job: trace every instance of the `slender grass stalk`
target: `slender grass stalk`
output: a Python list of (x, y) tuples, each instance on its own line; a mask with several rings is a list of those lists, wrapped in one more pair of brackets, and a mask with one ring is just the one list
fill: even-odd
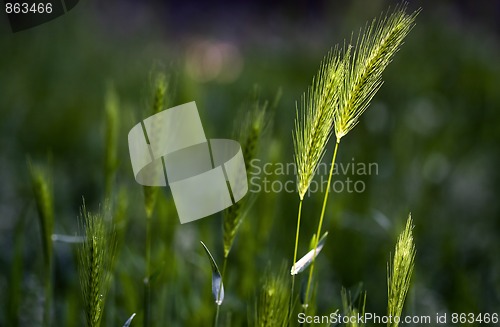
[[(299, 202), (296, 233), (295, 240), (294, 254), (293, 261), (294, 265), (297, 261), (297, 251), (298, 247), (300, 230), (301, 220), (301, 216), (303, 199), (300, 199)], [(294, 296), (295, 279), (295, 275), (296, 274), (292, 275), (292, 279), (290, 302), (290, 303), (289, 311), (291, 315), (293, 310), (294, 304), (293, 306)]]
[[(150, 284), (151, 270), (151, 248), (152, 230), (151, 223), (157, 198), (158, 187), (144, 186), (144, 201), (146, 216), (146, 234), (145, 255), (146, 265), (144, 281), (144, 297), (143, 306), (144, 310), (143, 323), (143, 327), (149, 327), (151, 324), (151, 288)], [(168, 85), (166, 76), (160, 72), (156, 77), (154, 83), (154, 96), (152, 109), (152, 113), (154, 114), (158, 113), (164, 109), (165, 95), (167, 91)]]
[[(223, 260), (223, 266), (220, 283), (218, 292), (217, 297), (219, 299), (221, 298), (223, 287), (226, 270), (228, 257), (226, 255)], [(214, 325), (216, 327), (219, 325), (219, 319), (220, 309), (220, 305), (217, 305), (215, 320)]]
[[(341, 87), (336, 90), (339, 92), (337, 105), (333, 114), (334, 122), (333, 127), (337, 139), (330, 169), (326, 191), (324, 196), (323, 205), (318, 225), (316, 241), (316, 248), (322, 228), (332, 175), (340, 139), (356, 126), (360, 117), (368, 107), (372, 99), (382, 84), (382, 73), (395, 55), (406, 36), (412, 28), (418, 11), (410, 15), (405, 13), (406, 5), (397, 6), (391, 14), (378, 21), (374, 20), (370, 26), (359, 36), (352, 57), (349, 49), (344, 55), (344, 60), (346, 64)], [(315, 264), (315, 256), (310, 269), (306, 294), (306, 309), (309, 299), (309, 291)]]
[[(341, 293), (342, 305), (344, 313), (344, 316), (351, 317), (365, 316), (366, 298), (366, 292), (359, 293), (359, 299), (357, 307), (353, 304), (353, 300), (350, 293), (344, 288), (342, 288)], [(364, 327), (365, 325), (361, 319), (358, 324), (358, 319), (353, 319), (346, 323), (346, 327)], [(356, 300), (354, 297), (354, 301)]]
[(316, 253), (321, 233), (326, 208), (333, 172), (334, 166), (336, 161), (337, 153), (340, 142), (340, 140), (337, 140), (332, 158), (328, 180), (326, 189), (319, 221), (315, 239), (314, 254), (313, 259), (309, 273), (306, 290), (305, 297), (305, 308), (307, 308), (309, 301), (309, 294), (315, 263)]
[[(119, 225), (124, 225), (123, 200), (123, 188), (119, 193), (119, 198), (115, 200), (113, 195), (114, 191), (115, 177), (118, 166), (118, 141), (120, 125), (119, 99), (115, 89), (111, 83), (109, 83), (106, 90), (104, 106), (105, 112), (105, 136), (104, 140), (105, 144), (104, 161), (104, 178), (105, 194), (104, 198), (111, 203), (118, 201), (118, 206), (113, 216), (112, 224)], [(107, 312), (105, 324), (111, 325), (115, 314), (115, 307), (113, 304)], [(117, 249), (121, 248), (119, 241), (123, 241), (123, 226), (118, 226), (117, 233), (121, 235), (116, 237), (117, 241)], [(110, 301), (114, 301), (116, 290), (112, 280), (108, 294)]]
[(20, 325), (19, 312), (22, 296), (21, 298), (22, 290), (22, 283), (24, 272), (23, 252), (26, 242), (26, 235), (24, 232), (27, 220), (26, 215), (30, 206), (26, 205), (21, 212), (18, 218), (18, 220), (15, 226), (14, 238), (13, 257), (12, 263), (10, 269), (10, 277), (7, 296), (9, 300), (7, 316), (7, 326), (16, 327)]
[(216, 313), (214, 323), (214, 327), (218, 327), (219, 325), (219, 317), (220, 311), (220, 307), (218, 304), (216, 311)]
[(112, 86), (108, 86), (105, 99), (105, 113), (106, 117), (105, 124), (105, 165), (104, 169), (105, 187), (105, 198), (110, 199), (112, 192), (113, 183), (116, 170), (118, 163), (118, 136), (120, 123), (118, 95)]
[(34, 165), (28, 160), (28, 166), (30, 173), (31, 181), (39, 217), (42, 246), (44, 257), (44, 271), (43, 273), (45, 297), (44, 302), (44, 314), (43, 318), (44, 326), (51, 326), (51, 318), (52, 296), (53, 292), (52, 287), (52, 271), (53, 249), (52, 237), (54, 222), (54, 206), (53, 187), (51, 177), (48, 170), (40, 166)]
[(144, 300), (143, 305), (144, 307), (143, 326), (150, 326), (150, 304), (151, 292), (150, 287), (151, 265), (151, 216), (147, 214), (146, 225), (146, 245), (145, 252), (146, 268), (144, 281)]
[(220, 307), (223, 302), (224, 298), (224, 288), (222, 280), (222, 276), (216, 262), (214, 258), (204, 243), (200, 241), (210, 262), (212, 271), (212, 293), (214, 297), (215, 302), (217, 306), (215, 318), (214, 322), (214, 326), (218, 326), (219, 321), (219, 317)]
[[(242, 122), (235, 126), (239, 140), (242, 145), (242, 152), (244, 159), (246, 170), (249, 171), (252, 160), (256, 158), (260, 142), (265, 135), (270, 125), (270, 118), (267, 112), (268, 101), (261, 102), (256, 94), (250, 105), (252, 108), (245, 108), (249, 105), (244, 103), (244, 109), (248, 110)], [(233, 245), (235, 239), (248, 211), (253, 203), (254, 198), (249, 199), (248, 195), (225, 210), (223, 214), (223, 222), (222, 226), (223, 232), (223, 247), (224, 253), (223, 266), (218, 297), (221, 295), (223, 281), (224, 281), (228, 257)], [(217, 327), (220, 308), (220, 306), (217, 307), (215, 324)], [(245, 182), (249, 183), (249, 179)]]
[[(300, 113), (298, 109), (296, 114), (295, 127), (293, 135), (294, 147), (295, 152), (294, 156), (297, 168), (298, 178), (299, 207), (297, 217), (297, 224), (293, 260), (294, 265), (297, 259), (298, 243), (300, 235), (302, 204), (305, 195), (312, 181), (318, 166), (324, 155), (327, 144), (332, 133), (331, 127), (334, 122), (334, 117), (335, 109), (339, 100), (339, 93), (338, 89), (341, 84), (346, 64), (345, 59), (341, 59), (341, 50), (336, 46), (324, 59), (317, 74), (314, 78), (311, 86), (307, 92), (302, 97)], [(291, 297), (290, 304), (290, 314), (292, 313), (292, 309), (294, 298), (295, 275), (292, 275)], [(347, 53), (351, 50), (347, 49)]]
[[(238, 124), (236, 128), (239, 134), (239, 140), (242, 145), (242, 151), (247, 172), (250, 168), (250, 163), (257, 155), (260, 142), (266, 133), (268, 129), (270, 118), (267, 112), (268, 101), (261, 103), (258, 98), (252, 101), (250, 112), (248, 112), (242, 123)], [(247, 196), (225, 210), (223, 216), (223, 236), (224, 258), (228, 257), (239, 229), (253, 201), (249, 200)]]
[[(388, 275), (387, 279), (388, 285), (388, 315), (395, 317), (401, 317), (405, 301), (407, 295), (411, 284), (411, 280), (416, 252), (412, 234), (413, 224), (411, 214), (410, 214), (407, 220), (406, 226), (403, 232), (399, 235), (397, 243), (396, 243), (394, 256), (392, 264), (388, 262)], [(386, 325), (389, 327), (398, 327), (398, 322), (394, 319)]]

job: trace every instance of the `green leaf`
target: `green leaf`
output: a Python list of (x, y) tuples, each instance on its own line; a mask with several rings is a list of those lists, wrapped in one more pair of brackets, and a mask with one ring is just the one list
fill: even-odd
[(129, 327), (132, 321), (136, 314), (137, 313), (133, 313), (130, 317), (125, 323), (123, 326), (124, 327)]
[(316, 248), (311, 250), (294, 264), (292, 267), (291, 271), (291, 275), (295, 275), (303, 271), (308, 267), (321, 251), (325, 243), (328, 232), (325, 232), (323, 236), (321, 238), (318, 243), (318, 245)]
[(221, 274), (215, 260), (214, 259), (212, 255), (206, 246), (202, 241), (200, 241), (210, 261), (212, 269), (212, 293), (214, 297), (216, 305), (221, 305), (224, 299), (224, 289)]

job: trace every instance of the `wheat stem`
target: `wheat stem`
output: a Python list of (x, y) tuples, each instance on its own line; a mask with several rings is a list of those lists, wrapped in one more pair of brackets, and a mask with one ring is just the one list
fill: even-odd
[(151, 263), (151, 216), (147, 214), (146, 223), (146, 248), (145, 253), (146, 265), (146, 269), (144, 281), (144, 309), (143, 326), (145, 327), (150, 326), (150, 285)]
[[(150, 309), (151, 305), (150, 299), (151, 295), (150, 279), (151, 275), (151, 240), (152, 236), (151, 223), (158, 194), (158, 187), (144, 186), (144, 200), (146, 216), (146, 242), (145, 255), (146, 265), (144, 283), (144, 299), (143, 304), (144, 308), (143, 327), (149, 327), (151, 323)], [(153, 104), (153, 114), (156, 114), (162, 111), (165, 104), (165, 95), (168, 89), (167, 77), (162, 73), (158, 73), (155, 77)]]
[[(387, 279), (388, 285), (388, 315), (395, 317), (401, 317), (405, 301), (411, 285), (411, 280), (414, 264), (416, 251), (413, 236), (413, 222), (410, 214), (407, 220), (406, 226), (399, 236), (395, 248), (394, 256), (392, 262), (388, 262), (388, 275)], [(386, 323), (388, 327), (398, 327), (399, 322), (394, 321)]]
[[(301, 217), (302, 207), (303, 200), (301, 199), (300, 198), (299, 203), (297, 221), (296, 235), (295, 240), (293, 263), (294, 265), (297, 261), (297, 257), (298, 245), (300, 230)], [(292, 277), (291, 293), (290, 300), (290, 304), (289, 311), (291, 315), (292, 311), (294, 297), (295, 275), (295, 273)]]
[(50, 326), (52, 301), (52, 260), (45, 262), (44, 275), (45, 292), (44, 313), (44, 326)]
[(314, 255), (312, 261), (311, 267), (309, 273), (306, 291), (305, 300), (305, 308), (307, 308), (309, 300), (309, 294), (312, 277), (314, 270), (315, 265), (316, 251), (320, 237), (323, 222), (330, 188), (333, 172), (337, 154), (338, 148), (340, 143), (340, 139), (337, 139), (333, 155), (326, 189), (323, 202), (322, 209), (319, 221), (318, 227), (315, 238), (314, 251)]
[[(222, 292), (222, 287), (226, 270), (227, 262), (227, 256), (225, 256), (223, 262), (223, 267), (222, 271), (220, 284), (219, 291), (217, 297), (217, 299), (220, 299)], [(217, 327), (219, 323), (219, 316), (220, 306), (222, 305), (217, 305), (216, 314), (214, 324), (215, 327)]]
[(44, 303), (43, 326), (51, 326), (52, 294), (53, 294), (52, 285), (53, 248), (51, 236), (53, 232), (54, 222), (54, 207), (53, 186), (50, 172), (46, 169), (37, 165), (33, 165), (28, 159), (28, 166), (30, 173), (31, 181), (38, 213), (40, 226), (40, 231), (42, 242), (42, 246), (44, 257), (44, 269), (43, 274), (45, 299)]
[(104, 177), (105, 183), (105, 199), (111, 199), (113, 185), (118, 164), (118, 143), (120, 120), (120, 116), (118, 110), (119, 105), (118, 102), (118, 97), (115, 90), (112, 86), (108, 86), (105, 101), (105, 145), (106, 143), (105, 152)]

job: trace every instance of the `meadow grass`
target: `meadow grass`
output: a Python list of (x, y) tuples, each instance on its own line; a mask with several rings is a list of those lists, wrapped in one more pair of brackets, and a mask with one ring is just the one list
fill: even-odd
[[(267, 132), (271, 123), (271, 117), (268, 112), (268, 101), (260, 101), (258, 89), (254, 91), (252, 99), (244, 103), (242, 107), (243, 117), (235, 121), (235, 134), (241, 145), (246, 170), (249, 171), (250, 167), (250, 162), (257, 157), (260, 144)], [(223, 283), (226, 272), (228, 258), (238, 231), (256, 198), (255, 194), (250, 194), (228, 208), (223, 213), (222, 227), (223, 235), (223, 265), (218, 292), (217, 301), (222, 296), (223, 288)], [(217, 307), (215, 324), (217, 327), (220, 308), (221, 300)], [(215, 261), (204, 244), (202, 243), (213, 262), (216, 268)], [(246, 183), (250, 182), (247, 177)]]
[[(351, 297), (351, 293), (344, 288), (342, 288), (341, 293), (342, 307), (344, 316), (352, 317), (356, 317), (359, 315), (363, 316), (365, 314), (366, 304), (366, 292), (362, 292), (358, 295), (359, 297), (356, 304), (356, 296), (354, 299)], [(353, 320), (345, 324), (348, 327), (363, 327), (366, 325), (362, 322), (358, 323), (357, 321)]]
[(52, 312), (52, 293), (53, 295), (52, 282), (53, 248), (52, 237), (54, 226), (54, 200), (52, 178), (48, 168), (40, 165), (36, 165), (28, 161), (28, 167), (30, 172), (31, 182), (38, 214), (42, 244), (44, 263), (43, 280), (44, 278), (44, 311), (43, 318), (44, 326), (51, 326)]
[[(293, 263), (297, 262), (297, 255), (300, 233), (303, 199), (311, 183), (318, 166), (325, 153), (327, 144), (332, 133), (331, 127), (334, 121), (334, 110), (339, 100), (339, 94), (338, 89), (341, 83), (344, 73), (345, 63), (340, 57), (340, 50), (336, 48), (325, 57), (318, 73), (314, 78), (311, 87), (303, 96), (301, 101), (300, 112), (297, 109), (295, 124), (295, 128), (293, 132), (294, 152), (294, 156), (297, 168), (297, 177), (299, 200), (295, 240), (295, 244), (293, 256)], [(292, 303), (294, 297), (295, 275), (292, 275), (291, 298), (290, 307)]]
[(114, 180), (118, 164), (118, 147), (120, 124), (119, 100), (116, 91), (112, 85), (108, 84), (105, 97), (105, 154), (104, 174), (105, 184), (105, 198), (109, 199), (113, 193), (113, 188)]
[[(400, 234), (397, 241), (392, 262), (388, 263), (388, 275), (387, 279), (388, 287), (388, 298), (387, 315), (394, 317), (401, 317), (405, 301), (410, 288), (412, 275), (413, 271), (416, 251), (413, 239), (413, 223), (411, 213), (407, 220), (405, 229)], [(396, 319), (386, 325), (389, 327), (397, 327), (399, 323)]]
[[(405, 13), (406, 5), (396, 7), (392, 13), (375, 20), (360, 33), (354, 46), (349, 45), (342, 51), (335, 50), (327, 56), (312, 84), (311, 88), (304, 96), (301, 109), (301, 115), (297, 114), (296, 127), (294, 135), (295, 156), (298, 169), (299, 189), (299, 208), (294, 255), (294, 264), (296, 263), (303, 195), (307, 189), (318, 164), (324, 153), (330, 134), (334, 131), (336, 138), (327, 184), (317, 228), (315, 243), (305, 296), (304, 310), (307, 310), (310, 299), (310, 288), (315, 265), (316, 251), (323, 225), (333, 172), (341, 139), (356, 126), (360, 117), (368, 107), (372, 99), (382, 85), (382, 74), (398, 50), (406, 36), (413, 26), (418, 11), (411, 14)], [(294, 287), (294, 276), (292, 276), (292, 294)]]
[(257, 294), (254, 312), (253, 324), (248, 324), (257, 327), (284, 327), (288, 325), (290, 321), (288, 304), (289, 304), (290, 293), (288, 277), (286, 266), (282, 265), (281, 269), (277, 272), (273, 272), (268, 268), (263, 275), (263, 280)]
[[(149, 327), (151, 324), (151, 288), (150, 281), (152, 268), (151, 266), (151, 262), (152, 222), (154, 210), (157, 200), (159, 188), (150, 186), (143, 186), (144, 196), (144, 207), (146, 215), (146, 234), (145, 257), (146, 262), (144, 282), (143, 314), (143, 327)], [(159, 72), (153, 76), (153, 82), (154, 92), (153, 97), (152, 110), (146, 114), (146, 116), (153, 115), (158, 113), (165, 109), (165, 99), (168, 89), (168, 81), (167, 76), (163, 73)], [(157, 135), (154, 131), (151, 135)], [(153, 141), (147, 140), (151, 143)]]
[[(247, 172), (250, 168), (250, 162), (257, 157), (260, 143), (269, 125), (268, 102), (259, 100), (258, 95), (252, 100), (250, 105), (246, 104), (243, 107), (246, 112), (244, 118), (235, 124), (239, 141), (241, 145), (244, 160)], [(223, 218), (223, 239), (224, 261), (226, 261), (233, 245), (234, 240), (240, 227), (254, 200), (251, 194), (228, 208), (224, 211)]]
[[(297, 179), (299, 200), (290, 287), (288, 269), (257, 271), (258, 280), (252, 281), (255, 292), (255, 306), (249, 310), (246, 319), (249, 325), (268, 327), (293, 325), (297, 300), (301, 301), (303, 312), (314, 313), (318, 307), (314, 300), (316, 293), (321, 291), (320, 282), (313, 283), (315, 262), (326, 243), (328, 233), (322, 231), (330, 185), (341, 139), (352, 130), (382, 84), (382, 74), (413, 25), (417, 12), (407, 15), (404, 6), (399, 6), (391, 14), (374, 21), (361, 32), (355, 43), (335, 47), (325, 56), (311, 85), (298, 104), (293, 132), (294, 156), (298, 172)], [(129, 317), (124, 326), (133, 326), (135, 314), (111, 311), (124, 303), (135, 310), (142, 306), (135, 301), (122, 298), (134, 295), (140, 299), (140, 292), (125, 278), (115, 294), (112, 274), (118, 249), (128, 250), (125, 231), (131, 196), (127, 188), (115, 186), (115, 175), (119, 166), (118, 141), (122, 113), (117, 91), (109, 86), (105, 99), (104, 198), (110, 202), (96, 213), (88, 212), (83, 204), (80, 215), (81, 229), (86, 238), (78, 250), (80, 282), (87, 326), (112, 325), (120, 314), (121, 324)], [(216, 307), (214, 323), (218, 327), (221, 307), (224, 300), (234, 302), (236, 287), (227, 289), (228, 295), (223, 294), (229, 254), (234, 252), (235, 262), (242, 259), (233, 247), (238, 233), (254, 199), (248, 196), (223, 212), (222, 233), (223, 266), (221, 271), (208, 247), (202, 242), (212, 273), (212, 294)], [(146, 219), (144, 262), (144, 279), (138, 282), (143, 289), (142, 308), (142, 326), (156, 325), (152, 313), (151, 280), (155, 270), (169, 269), (175, 272), (178, 259), (171, 257), (183, 252), (174, 247), (185, 247), (179, 239), (161, 245), (173, 247), (166, 257), (167, 265), (153, 260), (152, 245), (156, 235), (155, 209), (159, 200), (157, 187), (143, 187), (144, 200), (141, 213)], [(30, 171), (40, 222), (44, 256), (45, 294), (44, 324), (49, 327), (51, 310), (52, 242), (54, 225), (53, 200), (50, 176), (42, 168), (29, 164)], [(307, 254), (298, 258), (303, 201), (325, 153), (332, 134), (336, 139), (329, 173), (327, 189), (324, 195), (318, 225)], [(410, 284), (415, 252), (411, 230), (412, 223), (410, 217), (406, 227), (398, 240), (394, 257), (388, 268), (388, 314), (401, 315)], [(247, 109), (248, 113), (237, 128), (247, 170), (251, 160), (257, 157), (270, 121), (268, 102), (256, 99)], [(165, 73), (154, 74), (152, 104), (143, 114), (149, 116), (167, 108), (166, 97), (171, 96), (170, 84)], [(365, 311), (366, 295), (356, 305), (344, 289), (340, 295), (344, 313), (353, 314)], [(295, 294), (296, 276), (310, 268), (299, 295)], [(227, 313), (226, 326), (235, 325), (231, 319), (235, 305)], [(173, 303), (169, 311), (186, 310)], [(188, 293), (195, 297), (199, 290), (194, 287)], [(113, 302), (112, 308), (105, 307), (106, 298)], [(182, 290), (183, 285), (169, 285), (175, 290)], [(176, 278), (172, 272), (168, 277)], [(193, 277), (193, 285), (198, 285)], [(247, 298), (253, 295), (243, 294)]]
[(81, 228), (85, 235), (85, 240), (79, 248), (79, 266), (80, 282), (83, 298), (86, 321), (88, 327), (97, 327), (101, 325), (101, 320), (104, 313), (104, 305), (109, 288), (116, 249), (116, 234), (112, 227), (106, 220), (106, 215), (110, 215), (109, 209), (106, 206), (101, 212), (95, 213), (88, 212), (84, 202), (81, 209), (80, 220)]

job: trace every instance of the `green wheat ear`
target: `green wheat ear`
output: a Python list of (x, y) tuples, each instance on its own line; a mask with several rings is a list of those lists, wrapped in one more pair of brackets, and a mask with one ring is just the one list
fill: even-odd
[(44, 313), (44, 326), (50, 326), (52, 301), (52, 273), (53, 247), (52, 236), (54, 225), (54, 201), (52, 180), (51, 175), (48, 169), (44, 167), (32, 164), (28, 158), (28, 166), (30, 174), (33, 191), (38, 212), (44, 257), (44, 286), (45, 290)]
[(257, 298), (255, 308), (254, 326), (259, 327), (277, 327), (288, 326), (289, 320), (289, 309), (290, 293), (287, 269), (284, 264), (278, 273), (273, 273), (267, 270), (264, 276), (264, 279)]
[(110, 214), (106, 207), (103, 212), (99, 212), (95, 214), (87, 211), (84, 203), (81, 209), (80, 218), (81, 227), (85, 232), (85, 241), (79, 249), (79, 269), (80, 281), (83, 297), (86, 322), (88, 327), (95, 327), (100, 326), (101, 321), (104, 310), (104, 305), (107, 292), (109, 288), (112, 267), (116, 248), (115, 233), (106, 223), (105, 215)]
[[(149, 327), (151, 324), (151, 303), (150, 299), (151, 295), (150, 281), (151, 273), (151, 239), (152, 231), (151, 222), (158, 195), (159, 187), (143, 186), (144, 196), (144, 204), (146, 216), (146, 248), (145, 255), (146, 265), (144, 283), (144, 304), (143, 327)], [(164, 73), (158, 72), (160, 73), (153, 73), (154, 92), (152, 108), (152, 113), (148, 112), (147, 116), (156, 114), (165, 109), (165, 95), (167, 94), (169, 85), (168, 82), (167, 77)], [(150, 133), (150, 138), (160, 134), (156, 131), (160, 126), (153, 125), (154, 132)], [(152, 139), (148, 139), (148, 144), (155, 144), (156, 140)]]
[[(239, 140), (242, 147), (242, 151), (247, 172), (250, 170), (250, 162), (257, 157), (258, 149), (262, 139), (266, 133), (270, 124), (270, 116), (267, 111), (268, 101), (261, 102), (258, 98), (251, 102), (251, 107), (244, 118), (242, 123), (238, 124), (237, 129), (239, 132)], [(224, 257), (227, 258), (231, 249), (240, 226), (254, 199), (252, 199), (250, 194), (225, 210), (223, 216), (223, 237)]]
[[(404, 39), (414, 25), (415, 19), (418, 14), (419, 10), (409, 15), (405, 13), (406, 3), (397, 7), (390, 15), (378, 20), (374, 19), (372, 23), (359, 34), (352, 57), (348, 58), (348, 66), (345, 73), (340, 92), (338, 105), (334, 117), (334, 126), (337, 142), (356, 126), (360, 117), (368, 107), (372, 99), (383, 83), (382, 74), (402, 44)], [(350, 53), (345, 56), (350, 57)]]
[[(151, 114), (156, 114), (160, 112), (165, 109), (165, 97), (167, 93), (169, 87), (167, 76), (163, 73), (157, 73), (154, 77), (154, 89), (152, 109)], [(143, 187), (144, 193), (144, 200), (146, 215), (147, 218), (151, 218), (153, 214), (159, 188), (157, 187), (145, 186)], [(157, 135), (159, 134), (154, 132), (150, 135)], [(147, 112), (147, 116), (149, 116), (151, 112)], [(150, 143), (154, 142), (153, 140), (149, 140)]]
[(105, 190), (106, 198), (110, 197), (112, 190), (114, 177), (118, 164), (118, 136), (120, 125), (119, 104), (119, 100), (115, 90), (111, 85), (108, 85), (105, 98), (105, 118), (106, 116), (105, 125), (105, 165), (104, 169), (105, 175)]
[(48, 169), (44, 168), (41, 166), (32, 164), (28, 159), (28, 166), (30, 173), (31, 181), (40, 222), (45, 262), (51, 262), (52, 256), (52, 235), (54, 223), (54, 205), (52, 180)]
[[(410, 214), (407, 221), (405, 229), (400, 235), (396, 244), (393, 262), (388, 264), (388, 315), (394, 317), (400, 317), (402, 312), (406, 297), (410, 287), (412, 272), (413, 272), (415, 255), (416, 252), (412, 234), (413, 224), (412, 219)], [(386, 325), (389, 327), (397, 327), (398, 323), (394, 321)]]
[(346, 73), (345, 69), (349, 56), (350, 50), (344, 51), (346, 54), (342, 60), (342, 51), (337, 47), (326, 55), (321, 64), (319, 70), (307, 92), (303, 95), (296, 111), (295, 127), (293, 132), (294, 152), (294, 157), (296, 162), (298, 178), (298, 191), (301, 201), (303, 198), (311, 183), (319, 163), (324, 155), (326, 146), (331, 135), (334, 119), (335, 109), (338, 105), (340, 92), (340, 87)]

